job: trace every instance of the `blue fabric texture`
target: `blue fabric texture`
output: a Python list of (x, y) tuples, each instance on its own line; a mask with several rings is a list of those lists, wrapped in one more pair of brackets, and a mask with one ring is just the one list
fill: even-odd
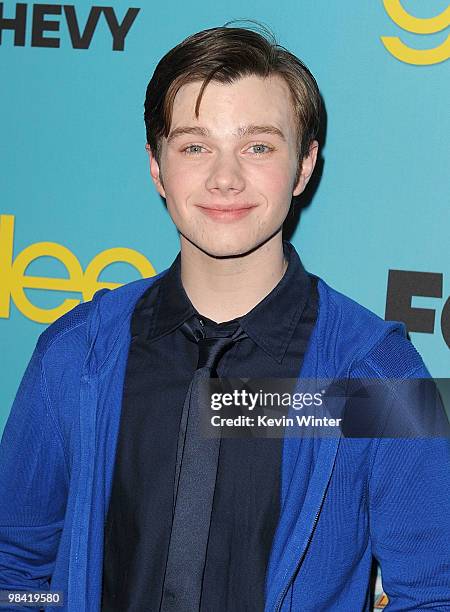
[[(0, 444), (0, 589), (64, 591), (64, 607), (46, 607), (47, 611), (94, 612), (99, 611), (102, 579), (103, 529), (110, 493), (121, 407), (123, 383), (130, 339), (130, 318), (138, 298), (165, 270), (155, 277), (136, 281), (113, 290), (100, 289), (91, 301), (80, 305), (53, 323), (41, 334), (19, 388)], [(283, 447), (280, 521), (274, 539), (266, 579), (266, 611), (368, 611), (370, 562), (373, 554), (381, 564), (384, 589), (390, 600), (388, 612), (421, 610), (450, 611), (450, 440), (442, 438), (408, 439), (284, 438)], [(319, 314), (298, 378), (403, 378), (430, 377), (422, 360), (405, 335), (404, 324), (385, 321), (319, 280)]]

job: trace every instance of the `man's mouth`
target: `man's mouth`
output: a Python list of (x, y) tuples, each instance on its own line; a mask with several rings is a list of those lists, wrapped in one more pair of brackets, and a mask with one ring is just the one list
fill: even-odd
[(238, 220), (248, 215), (256, 206), (252, 204), (241, 204), (243, 205), (215, 206), (216, 205), (208, 206), (198, 206), (202, 213), (214, 220), (221, 221), (233, 221)]

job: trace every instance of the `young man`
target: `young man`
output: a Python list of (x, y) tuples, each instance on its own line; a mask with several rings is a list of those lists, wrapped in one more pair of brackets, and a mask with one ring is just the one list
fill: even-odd
[(313, 76), (296, 57), (254, 31), (223, 27), (196, 33), (171, 50), (159, 63), (146, 91), (145, 116), (151, 177), (180, 234), (180, 252), (170, 267), (154, 277), (130, 283), (112, 291), (104, 290), (54, 323), (41, 335), (18, 392), (1, 444), (0, 588), (11, 590), (49, 589), (64, 593), (64, 611), (251, 611), (368, 610), (372, 556), (379, 560), (390, 610), (450, 610), (450, 444), (446, 438), (401, 439), (339, 436), (206, 438), (197, 429), (201, 377), (330, 379), (430, 377), (402, 324), (384, 321), (305, 271), (294, 247), (282, 239), (282, 227), (293, 198), (304, 190), (317, 162), (320, 96)]

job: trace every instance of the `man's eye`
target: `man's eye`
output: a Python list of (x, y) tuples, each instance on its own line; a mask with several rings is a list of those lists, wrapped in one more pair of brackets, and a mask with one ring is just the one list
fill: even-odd
[[(248, 150), (252, 151), (253, 154), (258, 155), (262, 155), (270, 152), (274, 149), (267, 145), (260, 143), (251, 146)], [(182, 149), (182, 152), (187, 155), (197, 155), (201, 154), (204, 149), (203, 145), (193, 144)]]
[(253, 150), (253, 153), (257, 155), (264, 154), (269, 152), (273, 150), (272, 148), (267, 145), (263, 144), (255, 144), (250, 147), (250, 150)]
[(189, 155), (191, 154), (195, 155), (200, 153), (203, 148), (201, 145), (199, 145), (194, 144), (186, 147), (182, 150), (182, 152)]

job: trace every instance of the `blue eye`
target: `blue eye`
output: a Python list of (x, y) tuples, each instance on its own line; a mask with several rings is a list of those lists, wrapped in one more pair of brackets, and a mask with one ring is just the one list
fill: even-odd
[(249, 148), (253, 149), (255, 154), (258, 155), (266, 153), (272, 151), (271, 147), (261, 143), (253, 145)]
[[(250, 146), (248, 150), (253, 150), (253, 155), (263, 155), (273, 151), (273, 147), (271, 147), (262, 143), (258, 143)], [(202, 145), (195, 144), (191, 144), (184, 148), (182, 152), (187, 155), (197, 155), (201, 154), (204, 149)]]
[(195, 154), (193, 155), (199, 154), (203, 148), (201, 145), (191, 144), (193, 145), (190, 145), (184, 149), (183, 148), (183, 153), (188, 154)]

